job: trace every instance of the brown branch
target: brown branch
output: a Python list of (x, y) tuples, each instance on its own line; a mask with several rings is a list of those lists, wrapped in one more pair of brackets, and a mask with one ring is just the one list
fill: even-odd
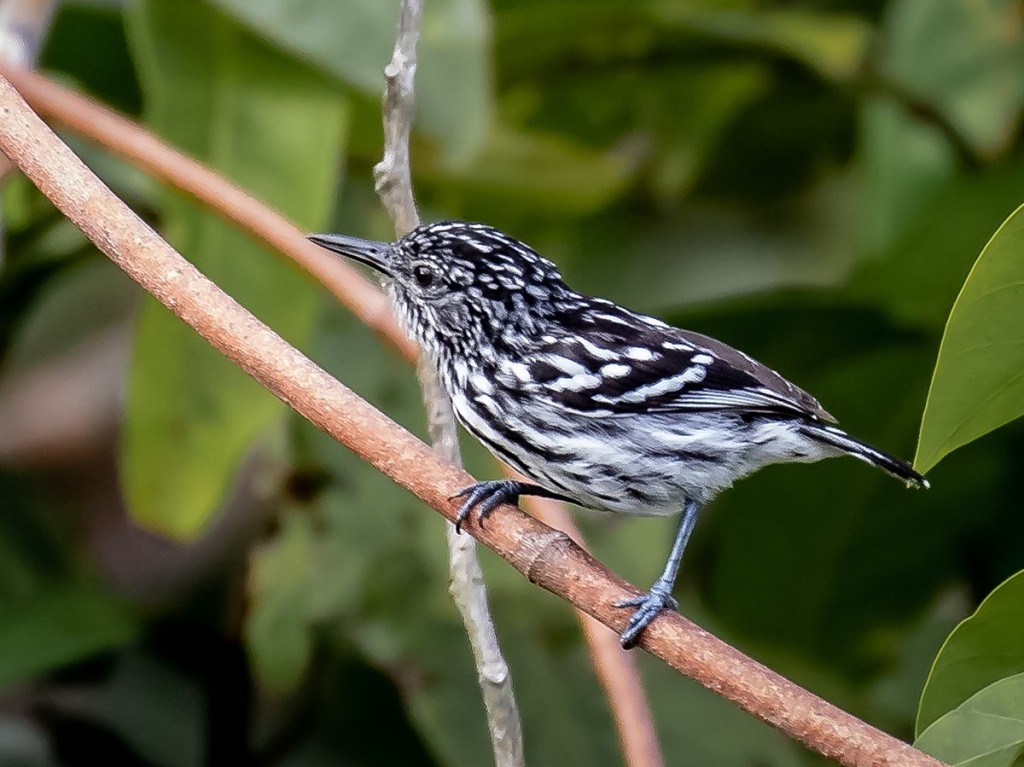
[[(0, 149), (17, 164), (29, 179), (118, 266), (213, 345), (277, 397), (450, 520), (457, 511), (448, 496), (473, 480), (465, 472), (439, 460), (427, 446), (343, 386), (259, 321), (196, 270), (107, 189), (29, 108), (10, 84), (0, 78)], [(941, 763), (809, 693), (714, 637), (677, 613), (662, 614), (642, 635), (639, 644), (664, 662), (822, 754), (851, 767), (939, 767)], [(639, 595), (639, 590), (614, 575), (568, 538), (508, 504), (488, 519), (486, 527), (470, 524), (468, 530), (530, 580), (571, 603), (615, 631), (623, 630), (628, 615), (612, 606), (615, 600)]]
[[(469, 640), (483, 699), (496, 767), (520, 767), (525, 764), (521, 718), (514, 694), (511, 672), (502, 652), (491, 614), (484, 578), (473, 539), (460, 533), (450, 524), (445, 527), (449, 560), (449, 591), (462, 619)], [(382, 100), (384, 140), (383, 159), (373, 168), (377, 193), (392, 219), (398, 238), (406, 235), (419, 224), (412, 188), (409, 141), (415, 108), (415, 77), (422, 12), (420, 0), (402, 0), (392, 59), (384, 70), (386, 84)], [(421, 354), (417, 365), (423, 400), (426, 408), (430, 439), (435, 451), (450, 464), (462, 467), (457, 425), (450, 400), (442, 387), (433, 363)]]
[[(130, 120), (38, 74), (0, 65), (0, 73), (11, 81), (38, 112), (53, 119), (153, 175), (181, 189), (236, 225), (269, 243), (325, 285), (333, 295), (385, 339), (398, 346), (409, 361), (417, 359), (417, 349), (393, 321), (388, 303), (376, 287), (345, 263), (326, 254), (321, 248), (310, 246), (303, 233), (283, 217), (188, 156), (173, 149)], [(659, 767), (663, 763), (652, 718), (641, 684), (634, 654), (622, 651), (615, 634), (597, 624), (586, 614), (577, 610), (597, 675), (607, 695), (611, 712), (617, 725), (626, 763), (632, 767)], [(530, 498), (524, 500), (535, 516), (579, 542), (584, 539), (562, 504)]]

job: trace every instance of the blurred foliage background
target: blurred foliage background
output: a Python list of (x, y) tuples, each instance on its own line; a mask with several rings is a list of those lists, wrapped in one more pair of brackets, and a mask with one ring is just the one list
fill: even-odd
[[(1000, 222), (1024, 199), (1024, 28), (1017, 0), (427, 0), (418, 79), (419, 117), (412, 159), (423, 218), (481, 219), (515, 234), (560, 264), (569, 283), (739, 346), (816, 394), (853, 434), (910, 457), (944, 322), (972, 262)], [(447, 594), (442, 520), (265, 394), (133, 286), (20, 176), (8, 174), (3, 191), (4, 245), (0, 292), (0, 763), (7, 765), (156, 765), (487, 764), (491, 752), (466, 640)], [(770, 468), (725, 494), (699, 523), (677, 591), (683, 612), (790, 678), (901, 738), (911, 739), (921, 688), (944, 637), (996, 584), (1024, 565), (1018, 474), (1024, 455), (1024, 428), (1019, 421), (950, 456), (930, 474), (933, 490), (915, 494), (853, 460)], [(379, 93), (397, 16), (396, 0), (68, 0), (59, 6), (39, 67), (135, 118), (307, 227), (388, 239), (392, 231), (372, 192), (371, 167), (380, 155)], [(228, 291), (382, 410), (421, 435), (423, 416), (413, 372), (303, 274), (189, 201), (74, 136), (65, 137), (110, 186)], [(570, 610), (483, 551), (495, 617), (522, 710), (529, 764), (621, 764), (610, 716)], [(821, 760), (644, 655), (639, 659), (668, 763), (722, 767), (811, 765)], [(675, 522), (578, 513), (596, 555), (627, 579), (646, 585), (660, 570)], [(467, 439), (467, 463), (477, 476), (495, 476), (497, 467)]]

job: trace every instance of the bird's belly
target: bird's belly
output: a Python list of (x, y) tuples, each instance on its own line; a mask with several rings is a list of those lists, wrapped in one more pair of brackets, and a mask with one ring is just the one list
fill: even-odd
[[(678, 513), (685, 498), (693, 498), (705, 501), (748, 470), (737, 463), (733, 444), (720, 445), (722, 427), (713, 419), (697, 416), (691, 428), (680, 429), (680, 419), (648, 416), (598, 418), (580, 417), (554, 409), (515, 413), (497, 409), (497, 403), (486, 400), (481, 404), (460, 396), (453, 399), (456, 413), (463, 425), (500, 459), (545, 488), (565, 495), (584, 507), (612, 512), (654, 516)], [(516, 408), (516, 402), (500, 403), (507, 409)]]
[(814, 461), (828, 455), (820, 446), (805, 438), (794, 425), (774, 419), (745, 418), (733, 412), (648, 413), (625, 416), (587, 417), (553, 408), (538, 408), (529, 403), (486, 397), (481, 403), (460, 396), (453, 399), (460, 422), (500, 459), (545, 488), (563, 494), (586, 508), (629, 514), (657, 516), (677, 513), (687, 498), (705, 503), (737, 480), (769, 464), (790, 461)]

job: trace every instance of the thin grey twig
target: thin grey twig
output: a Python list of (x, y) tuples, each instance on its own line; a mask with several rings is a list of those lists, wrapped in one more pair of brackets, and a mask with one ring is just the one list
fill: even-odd
[[(524, 764), (521, 722), (512, 687), (510, 671), (501, 651), (489, 609), (486, 590), (474, 540), (467, 535), (459, 535), (449, 522), (446, 534), (449, 553), (450, 591), (467, 631), (482, 692), (496, 764), (500, 767), (517, 767)], [(419, 224), (411, 182), (409, 139), (415, 108), (414, 82), (417, 63), (416, 47), (420, 32), (422, 7), (419, 0), (403, 0), (392, 59), (384, 71), (386, 83), (383, 99), (384, 154), (374, 169), (376, 191), (394, 221), (396, 233), (400, 238)], [(433, 365), (421, 355), (418, 367), (423, 397), (427, 411), (430, 437), (435, 451), (447, 461), (462, 466), (457, 428), (449, 399), (440, 386)]]
[(397, 235), (402, 236), (418, 226), (419, 220), (412, 191), (409, 140), (415, 109), (415, 96), (414, 83), (417, 64), (416, 48), (420, 32), (422, 10), (420, 0), (403, 0), (392, 59), (384, 69), (385, 89), (382, 100), (384, 143), (383, 159), (374, 167), (376, 191), (393, 219)]

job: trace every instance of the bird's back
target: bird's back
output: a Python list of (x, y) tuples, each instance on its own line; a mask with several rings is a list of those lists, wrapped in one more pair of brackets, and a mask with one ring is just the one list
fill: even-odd
[(656, 318), (645, 316), (605, 300), (576, 295), (566, 301), (533, 338), (524, 339), (510, 359), (516, 359), (515, 375), (510, 382), (574, 411), (604, 415), (719, 410), (777, 413), (817, 420), (834, 420), (811, 395), (754, 359), (713, 338), (669, 326)]

